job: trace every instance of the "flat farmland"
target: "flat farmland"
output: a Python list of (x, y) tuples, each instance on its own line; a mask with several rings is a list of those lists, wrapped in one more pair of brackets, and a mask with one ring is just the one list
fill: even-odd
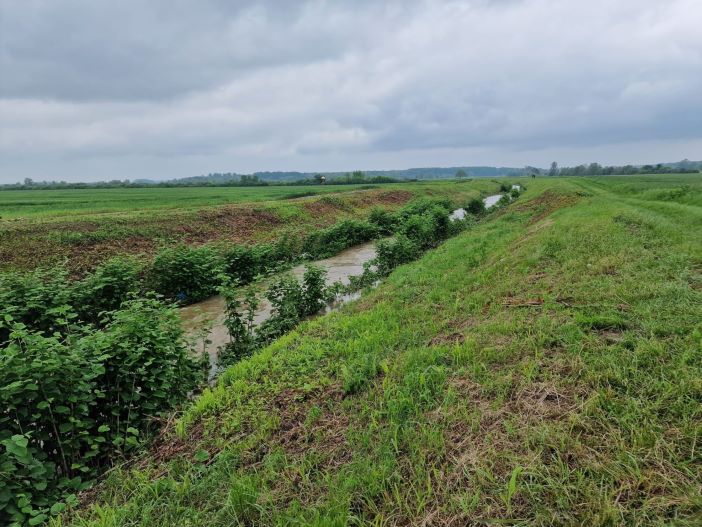
[(116, 255), (131, 254), (148, 258), (161, 247), (179, 244), (200, 244), (214, 242), (255, 243), (274, 240), (283, 235), (305, 234), (316, 228), (324, 228), (342, 219), (364, 217), (375, 207), (394, 209), (419, 196), (445, 197), (457, 202), (497, 191), (500, 183), (486, 179), (461, 182), (443, 181), (376, 185), (248, 187), (207, 187), (2, 191), (0, 195), (0, 269), (28, 269), (65, 262), (73, 272), (81, 273)]

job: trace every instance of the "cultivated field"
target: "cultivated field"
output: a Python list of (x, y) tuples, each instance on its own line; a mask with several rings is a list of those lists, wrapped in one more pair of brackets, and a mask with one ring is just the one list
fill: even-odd
[(268, 201), (329, 193), (354, 192), (364, 185), (324, 186), (311, 186), (230, 187), (131, 188), (10, 191), (0, 191), (0, 215), (4, 218), (62, 217), (77, 218), (99, 214), (177, 209), (182, 210), (196, 209), (201, 207), (235, 203)]
[(160, 248), (180, 243), (199, 244), (218, 241), (238, 243), (250, 243), (273, 240), (284, 234), (303, 234), (345, 218), (364, 217), (375, 205), (395, 209), (416, 196), (447, 197), (459, 203), (471, 196), (494, 193), (500, 185), (490, 179), (462, 183), (440, 182), (393, 184), (374, 186), (336, 186), (192, 188), (0, 191), (0, 269), (29, 269), (66, 261), (73, 271), (80, 273), (115, 255), (136, 254), (148, 259)]
[[(195, 398), (139, 461), (113, 471), (83, 505), (54, 525), (228, 526), (233, 525), (698, 525), (701, 516), (702, 352), (702, 179), (698, 176), (528, 179), (526, 194), (412, 263), (398, 267), (378, 286), (338, 312), (308, 322), (225, 372), (216, 387)], [(491, 182), (465, 185), (476, 193)]]

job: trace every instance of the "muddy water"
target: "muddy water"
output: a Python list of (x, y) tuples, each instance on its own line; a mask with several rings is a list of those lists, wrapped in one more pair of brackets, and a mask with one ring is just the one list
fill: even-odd
[(502, 194), (497, 194), (495, 195), (489, 196), (483, 199), (483, 200), (485, 204), (485, 208), (490, 208), (495, 205), (496, 205), (502, 196)]
[[(502, 194), (497, 194), (495, 195), (489, 196), (483, 199), (484, 204), (486, 209), (490, 208), (496, 204), (502, 196)], [(453, 211), (449, 217), (451, 221), (459, 220), (463, 220), (466, 216), (468, 214), (466, 210), (462, 208)], [(518, 185), (513, 185), (512, 188), (518, 188)]]
[[(196, 343), (196, 350), (199, 354), (206, 350), (210, 357), (211, 371), (212, 377), (215, 373), (217, 349), (230, 341), (227, 329), (224, 325), (224, 299), (220, 296), (215, 296), (204, 301), (181, 308), (180, 313), (185, 332), (191, 338), (198, 337)], [(375, 246), (374, 241), (345, 250), (333, 257), (313, 262), (327, 271), (326, 282), (330, 284), (339, 281), (345, 284), (349, 284), (349, 277), (363, 274), (363, 264), (375, 257)], [(254, 324), (258, 326), (271, 316), (272, 305), (264, 298), (260, 298), (260, 304), (254, 318)], [(361, 293), (342, 296), (337, 299), (328, 311), (337, 307), (345, 302), (358, 298)], [(290, 272), (299, 279), (304, 275), (305, 263), (293, 268)], [(210, 341), (205, 347), (204, 341), (205, 335), (201, 334), (206, 331), (206, 339)], [(202, 329), (209, 326), (209, 330)]]
[[(229, 342), (229, 335), (224, 323), (225, 302), (221, 296), (215, 296), (204, 301), (181, 308), (180, 314), (186, 335), (195, 341), (196, 353), (208, 352), (211, 366), (210, 374), (211, 380), (216, 375), (217, 349)], [(327, 271), (326, 279), (327, 285), (339, 281), (345, 284), (349, 284), (349, 277), (361, 275), (363, 271), (363, 265), (375, 257), (375, 241), (345, 250), (333, 257), (313, 262)], [(254, 316), (254, 325), (258, 326), (271, 316), (272, 306), (266, 298), (259, 298), (260, 304)], [(326, 312), (336, 309), (344, 303), (359, 298), (362, 293), (354, 292), (337, 298), (331, 305), (327, 306)], [(303, 276), (306, 264), (302, 264), (293, 268), (290, 272), (299, 279)], [(457, 209), (449, 216), (452, 220), (465, 218), (466, 213), (465, 209)], [(483, 199), (487, 208), (492, 206), (501, 198), (500, 194)]]

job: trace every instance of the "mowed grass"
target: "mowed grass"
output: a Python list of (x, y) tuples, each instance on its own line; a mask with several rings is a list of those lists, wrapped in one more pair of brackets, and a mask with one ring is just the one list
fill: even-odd
[[(534, 181), (518, 202), (411, 264), (398, 268), (383, 284), (343, 310), (303, 324), (297, 331), (227, 371), (216, 388), (199, 396), (165, 437), (137, 464), (113, 471), (86, 506), (54, 524), (109, 526), (361, 525), (699, 525), (702, 517), (700, 437), (702, 430), (702, 194), (697, 178), (656, 181), (627, 178), (625, 187), (616, 179)], [(672, 199), (658, 199), (654, 193), (674, 194)]]

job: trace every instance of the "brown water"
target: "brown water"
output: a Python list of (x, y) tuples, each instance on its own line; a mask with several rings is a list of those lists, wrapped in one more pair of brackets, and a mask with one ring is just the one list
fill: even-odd
[[(195, 341), (195, 349), (198, 354), (207, 353), (210, 359), (210, 378), (213, 379), (216, 374), (216, 366), (218, 349), (230, 341), (228, 331), (224, 324), (225, 303), (221, 296), (215, 296), (204, 301), (181, 308), (180, 313), (184, 329), (188, 338)], [(345, 284), (349, 284), (349, 277), (362, 275), (364, 264), (376, 257), (375, 242), (369, 242), (343, 251), (335, 256), (312, 263), (327, 270), (326, 283), (329, 285), (339, 281)], [(266, 298), (259, 298), (259, 306), (254, 316), (254, 325), (258, 326), (271, 316), (272, 306)], [(333, 303), (327, 306), (325, 312), (333, 311), (346, 302), (360, 298), (360, 291), (337, 297)], [(298, 279), (303, 277), (307, 263), (296, 266), (289, 271)], [(452, 220), (463, 219), (466, 213), (465, 209), (457, 209), (449, 216)], [(501, 193), (484, 199), (487, 208), (492, 206), (500, 199)]]
[[(453, 211), (449, 217), (451, 221), (460, 220), (464, 220), (468, 213), (464, 208), (460, 208)], [(490, 208), (498, 202), (502, 196), (502, 194), (497, 194), (495, 195), (489, 196), (483, 199), (484, 204), (486, 209)], [(518, 185), (512, 185), (512, 188), (518, 188)]]
[[(229, 335), (227, 329), (224, 325), (224, 312), (225, 308), (224, 299), (220, 296), (215, 296), (204, 301), (181, 308), (180, 313), (184, 329), (189, 338), (196, 339), (195, 346), (198, 353), (208, 352), (210, 359), (212, 377), (216, 372), (217, 349), (229, 342)], [(345, 250), (333, 257), (313, 262), (327, 271), (326, 282), (330, 284), (339, 281), (345, 284), (349, 284), (349, 277), (363, 274), (363, 264), (375, 257), (375, 246), (374, 241)], [(266, 298), (260, 298), (260, 305), (254, 316), (254, 325), (258, 326), (271, 316), (272, 305)], [(344, 303), (359, 297), (360, 293), (341, 296), (326, 310), (329, 311)], [(299, 279), (303, 276), (306, 263), (295, 267), (290, 272)], [(211, 342), (205, 344), (205, 339)]]

